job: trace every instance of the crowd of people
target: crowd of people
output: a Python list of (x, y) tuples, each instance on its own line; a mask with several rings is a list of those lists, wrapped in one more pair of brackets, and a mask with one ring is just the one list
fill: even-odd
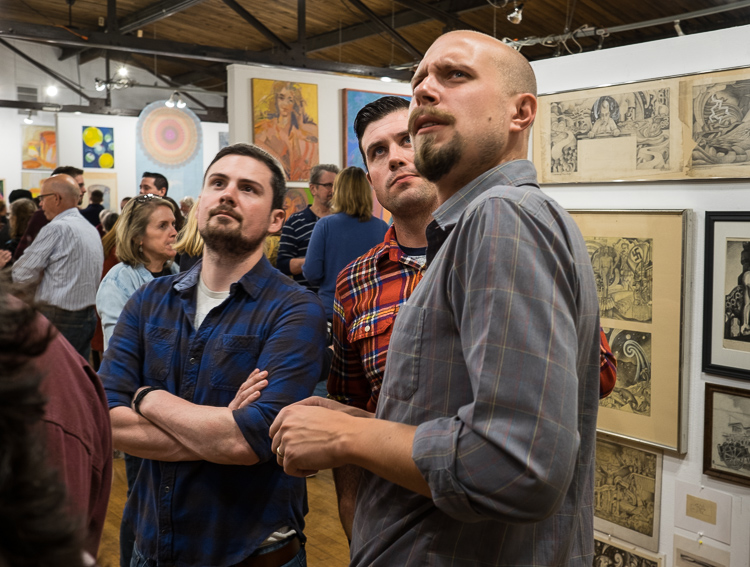
[[(288, 567), (305, 565), (306, 476), (332, 468), (340, 518), (354, 566), (463, 565), (592, 565), (594, 454), (598, 400), (614, 388), (615, 363), (600, 327), (596, 283), (584, 241), (568, 213), (540, 190), (533, 165), (526, 160), (530, 129), (536, 114), (536, 81), (526, 58), (499, 41), (475, 32), (451, 32), (440, 37), (425, 54), (412, 81), (413, 99), (385, 96), (361, 108), (353, 124), (367, 171), (322, 163), (308, 172), (313, 203), (285, 220), (286, 168), (259, 146), (237, 144), (221, 149), (205, 171), (200, 197), (178, 204), (168, 197), (168, 179), (159, 173), (144, 172), (138, 196), (122, 201), (120, 214), (105, 211), (102, 195), (92, 190), (87, 208), (78, 207), (86, 191), (82, 170), (61, 167), (42, 183), (38, 211), (30, 195), (11, 195), (0, 305), (0, 366), (9, 380), (0, 386), (0, 404), (15, 409), (2, 419), (4, 449), (27, 479), (0, 468), (3, 510), (43, 482), (50, 490), (23, 503), (31, 511), (24, 521), (10, 522), (0, 545), (0, 564), (93, 565), (109, 499), (113, 449), (125, 453), (128, 493), (120, 534), (122, 567)], [(394, 220), (390, 226), (372, 215), (373, 195)], [(280, 234), (277, 255), (263, 245), (271, 234)], [(49, 520), (44, 534), (29, 527), (42, 514)]]

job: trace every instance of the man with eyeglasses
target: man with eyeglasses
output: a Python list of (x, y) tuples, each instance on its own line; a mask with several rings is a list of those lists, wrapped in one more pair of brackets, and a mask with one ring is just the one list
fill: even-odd
[(76, 206), (80, 197), (80, 189), (74, 178), (64, 173), (43, 180), (39, 196), (41, 209), (49, 224), (43, 227), (24, 255), (14, 264), (12, 272), (13, 281), (20, 284), (30, 284), (39, 283), (34, 300), (41, 305), (40, 310), (81, 355), (87, 360), (90, 352), (90, 343), (96, 327), (95, 301), (97, 289), (100, 281), (104, 257), (100, 238), (95, 228), (81, 215)]
[[(26, 230), (13, 255), (13, 260), (18, 260), (24, 252), (31, 244), (45, 225), (49, 223), (43, 211), (39, 208), (32, 216)], [(77, 205), (81, 205), (84, 196), (86, 192), (83, 176), (84, 171), (73, 166), (59, 166), (52, 172), (52, 176), (63, 174), (70, 176), (75, 182), (79, 189), (79, 195)]]
[(312, 232), (317, 221), (331, 213), (330, 207), (333, 194), (333, 184), (339, 171), (338, 167), (332, 164), (319, 164), (312, 168), (310, 176), (310, 191), (313, 197), (313, 203), (303, 210), (293, 214), (287, 219), (282, 229), (277, 259), (277, 268), (283, 273), (290, 276), (297, 282), (313, 291), (317, 291), (317, 287), (309, 283), (302, 274), (302, 268)]

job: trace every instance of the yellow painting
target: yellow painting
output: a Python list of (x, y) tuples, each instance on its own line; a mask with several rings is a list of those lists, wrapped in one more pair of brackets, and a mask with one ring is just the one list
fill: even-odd
[(51, 170), (57, 168), (56, 134), (54, 126), (44, 126), (24, 125), (22, 128), (22, 169), (47, 169)]
[(319, 163), (318, 132), (318, 110), (317, 85), (310, 84), (260, 79), (252, 79), (253, 120), (253, 142), (280, 160), (288, 180), (293, 181), (305, 181), (309, 179), (311, 168)]

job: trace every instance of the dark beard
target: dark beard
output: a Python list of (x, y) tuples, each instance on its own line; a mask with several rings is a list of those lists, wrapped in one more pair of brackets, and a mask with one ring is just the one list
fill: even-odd
[(244, 237), (241, 232), (241, 225), (229, 230), (226, 226), (217, 226), (208, 224), (200, 233), (206, 247), (222, 256), (229, 256), (235, 258), (241, 258), (246, 257), (258, 250), (263, 243), (265, 236), (253, 239)]
[(451, 171), (460, 160), (462, 156), (463, 140), (457, 133), (454, 138), (446, 144), (440, 149), (435, 148), (434, 137), (427, 137), (416, 147), (414, 163), (418, 171), (424, 178), (433, 183), (438, 181)]

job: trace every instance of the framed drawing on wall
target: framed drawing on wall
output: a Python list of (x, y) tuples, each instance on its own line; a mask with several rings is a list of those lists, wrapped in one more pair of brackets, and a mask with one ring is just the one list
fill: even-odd
[(637, 211), (579, 211), (570, 211), (585, 239), (596, 278), (600, 307), (601, 323), (617, 361), (617, 383), (611, 395), (600, 402), (597, 427), (599, 431), (625, 439), (630, 439), (678, 452), (686, 451), (686, 388), (681, 387), (684, 366), (683, 335), (689, 267), (689, 244), (691, 213), (686, 210)]
[(652, 551), (658, 551), (661, 501), (662, 457), (661, 453), (645, 450), (628, 443), (619, 443), (602, 436), (596, 440), (596, 452), (594, 510), (594, 526), (597, 530)]
[(750, 487), (750, 390), (714, 384), (706, 383), (705, 396), (704, 437), (703, 468), (706, 475)]
[(607, 566), (611, 565), (633, 567), (665, 567), (665, 554), (655, 554), (618, 540), (604, 534), (594, 531), (594, 537), (595, 541), (594, 566)]
[(750, 380), (750, 212), (706, 212), (704, 288), (703, 348), (702, 369), (707, 373), (741, 379)]

